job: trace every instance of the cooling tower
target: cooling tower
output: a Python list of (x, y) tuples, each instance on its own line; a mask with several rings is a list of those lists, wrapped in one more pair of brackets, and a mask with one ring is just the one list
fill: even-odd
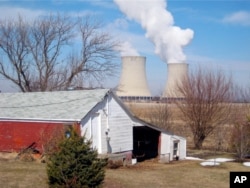
[(180, 83), (183, 78), (187, 77), (188, 71), (188, 64), (184, 63), (169, 63), (168, 65), (167, 63), (168, 71), (167, 81), (166, 85), (165, 90), (163, 94), (163, 97), (174, 98), (182, 98), (183, 96), (179, 93), (177, 88), (177, 84)]
[(119, 96), (151, 96), (150, 91), (148, 87), (146, 76), (146, 71), (145, 67), (146, 61), (146, 57), (138, 56), (125, 56), (121, 58), (122, 60), (122, 68), (120, 80), (119, 84), (115, 93)]

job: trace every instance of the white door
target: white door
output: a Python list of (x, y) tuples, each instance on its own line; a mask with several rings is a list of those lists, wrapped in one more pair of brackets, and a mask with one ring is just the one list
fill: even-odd
[(97, 150), (99, 154), (100, 152), (101, 154), (101, 137), (100, 120), (100, 114), (96, 114), (92, 117), (91, 122), (91, 128), (92, 140), (92, 144), (93, 148)]

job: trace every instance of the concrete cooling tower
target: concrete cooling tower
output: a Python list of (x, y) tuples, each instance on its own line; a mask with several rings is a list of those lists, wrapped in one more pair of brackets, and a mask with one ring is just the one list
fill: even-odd
[(115, 93), (119, 96), (151, 96), (149, 88), (147, 83), (146, 74), (145, 63), (146, 65), (146, 57), (138, 56), (126, 56), (122, 57), (122, 68), (120, 80), (119, 84)]
[(168, 65), (167, 63), (168, 69), (168, 73), (166, 85), (163, 95), (163, 97), (172, 98), (180, 98), (184, 97), (178, 92), (176, 85), (181, 82), (182, 79), (186, 77), (187, 77), (188, 71), (188, 64), (184, 63), (169, 63)]

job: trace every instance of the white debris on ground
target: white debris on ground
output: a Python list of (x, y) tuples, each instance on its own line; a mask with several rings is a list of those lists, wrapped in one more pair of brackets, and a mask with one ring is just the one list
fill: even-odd
[(189, 160), (204, 160), (199, 158), (194, 157), (187, 157), (184, 159)]
[(244, 162), (243, 165), (249, 167), (250, 167), (250, 162)]
[[(218, 158), (205, 160), (203, 159), (192, 157), (186, 157), (186, 160), (200, 160), (205, 162), (201, 162), (200, 165), (205, 166), (216, 166), (221, 164), (219, 163), (234, 161), (234, 159), (224, 158)], [(250, 162), (249, 165), (250, 167)]]
[(222, 158), (216, 158), (214, 159), (209, 159), (201, 163), (199, 163), (203, 166), (216, 166), (221, 164), (219, 163), (234, 161), (234, 159)]
[(221, 164), (219, 162), (215, 162), (214, 160), (214, 162), (210, 161), (206, 161), (199, 164), (202, 166), (217, 166)]
[(221, 162), (227, 162), (234, 161), (234, 159), (224, 158), (216, 158), (214, 159), (209, 159), (205, 161), (207, 161), (214, 162), (212, 161)]

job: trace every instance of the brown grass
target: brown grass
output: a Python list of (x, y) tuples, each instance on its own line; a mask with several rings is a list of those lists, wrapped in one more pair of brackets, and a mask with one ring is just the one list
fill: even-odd
[[(250, 168), (244, 166), (240, 163), (231, 162), (223, 163), (219, 166), (213, 167), (205, 167), (201, 166), (199, 161), (177, 161), (166, 164), (160, 164), (156, 159), (147, 161), (131, 166), (123, 167), (116, 169), (106, 169), (106, 175), (103, 188), (135, 188), (139, 187), (150, 188), (154, 187), (161, 188), (169, 187), (174, 188), (184, 187), (193, 188), (200, 187), (209, 188), (218, 187), (223, 188), (229, 187), (229, 171), (250, 171)], [(47, 186), (46, 164), (35, 162), (23, 162), (14, 160), (2, 159), (0, 161), (0, 182), (1, 188), (22, 188), (41, 187), (46, 188)]]
[(0, 182), (1, 188), (39, 188), (43, 187), (44, 188), (48, 187), (47, 185), (47, 181), (46, 168), (45, 164), (36, 162), (25, 162), (13, 160), (1, 159), (0, 162)]
[(250, 171), (249, 167), (246, 167), (239, 163), (235, 163), (231, 162), (223, 163), (219, 166), (215, 167), (204, 167), (200, 165), (198, 161), (183, 161), (173, 162), (169, 164), (161, 164), (150, 161), (145, 162), (129, 168), (128, 167), (124, 167), (120, 169), (112, 170), (106, 170), (106, 179), (104, 187), (135, 188), (139, 187), (150, 188), (154, 187), (161, 188), (169, 187), (174, 188), (184, 187), (193, 188), (201, 187), (208, 188), (229, 188), (229, 171)]

